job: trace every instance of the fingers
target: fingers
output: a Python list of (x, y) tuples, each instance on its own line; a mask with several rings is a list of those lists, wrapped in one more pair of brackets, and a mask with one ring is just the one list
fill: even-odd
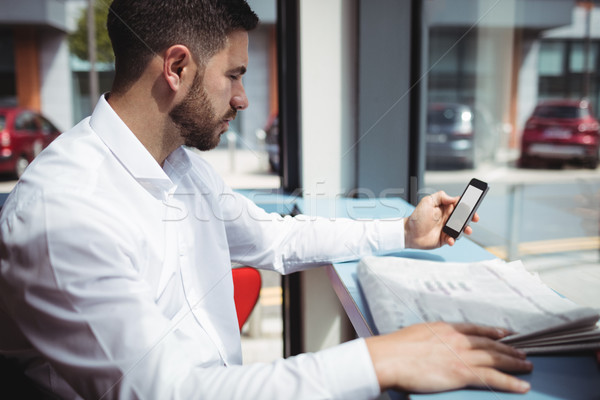
[[(501, 328), (470, 324), (466, 323), (451, 324), (439, 323), (428, 324), (433, 335), (440, 339), (444, 344), (459, 349), (465, 349), (470, 350), (468, 362), (474, 364), (485, 366), (492, 366), (506, 371), (517, 372), (529, 372), (533, 367), (531, 363), (526, 360), (526, 353), (513, 347), (498, 341), (498, 340), (511, 334), (509, 330)], [(456, 335), (452, 335), (451, 331), (456, 332)]]
[[(446, 206), (450, 205), (455, 206), (458, 201), (459, 201), (460, 197), (458, 196), (453, 197), (448, 195), (443, 191), (439, 191), (429, 196), (433, 202), (433, 206)], [(476, 212), (472, 218), (472, 222), (479, 222), (479, 216)]]
[(474, 335), (487, 337), (495, 340), (500, 339), (511, 334), (509, 330), (502, 328), (472, 324), (468, 323), (457, 323), (453, 324), (448, 324), (452, 327), (457, 331), (466, 335)]
[(491, 367), (507, 372), (518, 373), (529, 373), (533, 368), (533, 364), (529, 361), (525, 359), (525, 355), (511, 348), (507, 349), (500, 347), (494, 349), (486, 344), (481, 349), (477, 349), (477, 343), (474, 349), (468, 353), (463, 357), (463, 361), (468, 365), (473, 365)]
[(486, 337), (476, 336), (466, 336), (469, 343), (469, 347), (474, 350), (470, 355), (472, 358), (468, 361), (481, 365), (485, 365), (494, 366), (505, 371), (518, 372), (529, 372), (532, 368), (532, 364), (526, 360), (526, 354), (522, 351), (513, 347)]
[(488, 368), (479, 368), (473, 371), (476, 378), (468, 386), (484, 388), (519, 393), (526, 393), (530, 388), (529, 382), (517, 378), (511, 375), (506, 374), (494, 369)]
[[(530, 388), (529, 383), (505, 373), (528, 373), (532, 371), (534, 365), (526, 359), (526, 355), (523, 351), (516, 349), (497, 340), (512, 333), (506, 329), (468, 324), (442, 324), (434, 324), (432, 329), (443, 345), (455, 360), (454, 365), (466, 386), (478, 387), (490, 389), (522, 393), (527, 392)], [(449, 334), (444, 329), (454, 330), (457, 335)], [(442, 350), (437, 351), (439, 355)]]
[(473, 349), (485, 349), (523, 360), (527, 355), (522, 351), (498, 341), (498, 340), (511, 334), (509, 330), (501, 328), (465, 323), (455, 323), (434, 322), (430, 323), (417, 324), (403, 329), (398, 333), (413, 340), (423, 340), (428, 339), (441, 342), (451, 347)]
[(466, 323), (451, 323), (437, 322), (426, 324), (434, 335), (442, 338), (447, 335), (450, 337), (456, 332), (456, 337), (463, 339), (458, 344), (464, 347), (479, 348), (486, 348), (515, 357), (525, 359), (525, 353), (512, 347), (497, 341), (511, 334), (509, 330), (502, 328)]
[(439, 191), (431, 195), (431, 196), (436, 206), (443, 205), (447, 205), (454, 204), (458, 201), (459, 197), (454, 197), (450, 196), (446, 193), (443, 191)]

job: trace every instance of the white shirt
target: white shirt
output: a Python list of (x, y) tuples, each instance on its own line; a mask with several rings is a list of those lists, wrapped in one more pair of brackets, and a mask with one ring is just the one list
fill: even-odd
[(7, 200), (0, 218), (0, 352), (20, 359), (31, 379), (64, 398), (222, 399), (235, 398), (270, 399), (295, 398), (370, 399), (380, 392), (365, 343), (360, 339), (323, 351), (266, 364), (242, 366), (240, 340), (233, 298), (231, 261), (286, 273), (368, 254), (392, 252), (404, 246), (402, 221), (362, 221), (283, 217), (267, 213), (226, 186), (202, 158), (182, 147), (171, 153), (162, 169), (102, 97), (92, 115), (54, 141), (30, 166)]

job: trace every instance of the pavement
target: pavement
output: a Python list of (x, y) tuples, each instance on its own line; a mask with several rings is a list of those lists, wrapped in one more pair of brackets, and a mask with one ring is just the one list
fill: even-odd
[[(521, 260), (529, 271), (538, 275), (550, 287), (579, 304), (600, 309), (600, 242), (597, 240), (586, 248), (582, 247), (554, 246), (554, 250), (539, 253), (522, 255)], [(268, 362), (282, 357), (283, 351), (281, 305), (281, 278), (279, 274), (268, 271), (261, 271), (263, 282), (260, 300), (242, 332), (242, 349), (245, 363)], [(269, 170), (266, 152), (251, 150), (219, 148), (201, 154), (216, 170), (233, 189), (264, 189), (279, 188), (281, 179)], [(486, 173), (498, 181), (506, 179), (506, 171), (504, 167), (483, 166), (483, 171), (426, 172), (425, 184), (435, 186), (439, 183), (453, 179), (457, 182), (467, 182), (471, 177)], [(523, 182), (538, 182), (546, 176), (538, 171), (518, 171), (517, 179)], [(563, 178), (567, 180), (583, 174), (591, 179), (600, 179), (600, 171), (579, 170), (562, 172)], [(14, 185), (15, 181), (0, 181), (0, 192), (9, 192)], [(599, 215), (593, 217), (599, 219)]]
[(257, 150), (234, 149), (220, 148), (205, 152), (199, 152), (201, 156), (207, 160), (215, 169), (229, 186), (235, 189), (271, 189), (280, 187), (280, 177), (271, 171), (270, 172), (267, 153)]

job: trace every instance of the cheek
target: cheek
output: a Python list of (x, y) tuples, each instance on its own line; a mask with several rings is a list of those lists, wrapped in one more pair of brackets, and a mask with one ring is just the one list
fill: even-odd
[(207, 82), (205, 86), (206, 91), (207, 95), (214, 107), (218, 110), (226, 110), (230, 108), (229, 103), (230, 103), (232, 90), (231, 89), (231, 85), (229, 81), (225, 82), (222, 80), (215, 80), (211, 82)]

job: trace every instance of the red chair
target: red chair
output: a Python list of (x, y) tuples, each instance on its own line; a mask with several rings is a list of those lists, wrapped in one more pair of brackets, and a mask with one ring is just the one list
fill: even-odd
[(240, 331), (247, 320), (258, 300), (261, 288), (261, 276), (258, 270), (250, 267), (242, 267), (238, 268), (233, 268), (232, 270), (234, 289), (234, 298)]

